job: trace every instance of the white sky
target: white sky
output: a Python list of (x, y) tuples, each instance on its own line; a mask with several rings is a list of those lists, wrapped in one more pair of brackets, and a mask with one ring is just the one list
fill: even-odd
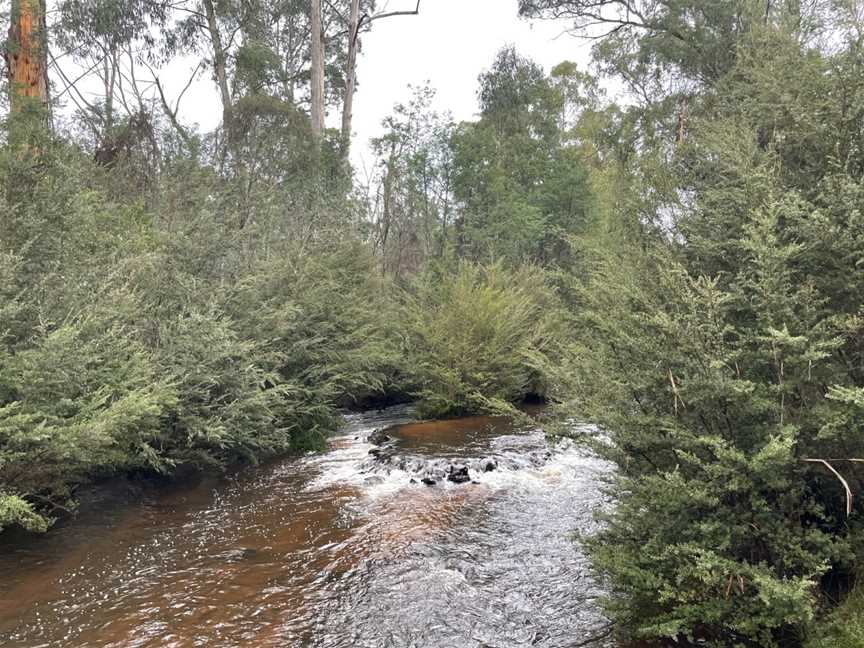
[[(355, 101), (354, 132), (354, 162), (362, 175), (362, 164), (370, 165), (367, 141), (380, 133), (380, 121), (390, 113), (394, 104), (409, 98), (408, 84), (419, 85), (428, 80), (437, 93), (435, 109), (441, 111), (449, 110), (457, 121), (472, 119), (478, 110), (476, 95), (478, 75), (490, 66), (498, 49), (511, 43), (523, 54), (549, 69), (564, 60), (576, 61), (583, 70), (588, 68), (590, 42), (563, 33), (568, 23), (545, 21), (529, 22), (518, 18), (517, 0), (422, 0), (419, 16), (396, 17), (376, 22), (371, 32), (364, 36), (358, 68), (358, 89)], [(414, 9), (414, 0), (390, 0), (388, 10)]]

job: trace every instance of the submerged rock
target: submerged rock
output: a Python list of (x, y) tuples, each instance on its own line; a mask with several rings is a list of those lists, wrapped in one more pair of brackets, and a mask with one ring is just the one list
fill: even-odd
[(213, 558), (222, 562), (231, 563), (239, 562), (256, 558), (260, 552), (257, 549), (245, 547), (230, 549), (218, 554), (214, 555)]
[(496, 460), (492, 458), (486, 458), (481, 460), (479, 466), (479, 470), (482, 472), (490, 472), (494, 471), (498, 468), (498, 464)]
[(375, 429), (369, 435), (367, 439), (369, 443), (378, 446), (382, 446), (393, 442), (396, 440), (389, 435), (382, 429)]

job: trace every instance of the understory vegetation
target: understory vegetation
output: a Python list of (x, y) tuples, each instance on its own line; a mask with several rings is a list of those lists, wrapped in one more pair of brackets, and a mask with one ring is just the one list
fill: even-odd
[[(30, 103), (9, 114), (0, 166), (4, 220), (0, 246), (0, 529), (13, 525), (43, 532), (57, 515), (74, 510), (77, 488), (110, 475), (161, 475), (221, 468), (285, 453), (319, 449), (339, 424), (343, 408), (415, 399), (422, 414), (442, 416), (473, 412), (514, 413), (513, 403), (551, 390), (546, 370), (562, 351), (565, 315), (547, 271), (532, 258), (541, 240), (563, 239), (565, 229), (540, 220), (527, 240), (515, 222), (516, 239), (487, 231), (502, 224), (473, 222), (470, 210), (455, 216), (442, 206), (456, 200), (453, 188), (443, 180), (420, 182), (446, 163), (450, 175), (456, 138), (450, 126), (426, 124), (430, 91), (419, 89), (411, 107), (397, 106), (378, 147), (389, 141), (379, 187), (353, 190), (337, 145), (314, 136), (303, 121), (259, 132), (272, 118), (270, 112), (245, 116), (245, 147), (227, 151), (218, 136), (180, 132), (154, 115), (131, 114), (114, 127), (120, 134), (101, 133), (102, 146), (120, 146), (106, 162), (90, 142), (47, 129), (41, 106)], [(505, 49), (481, 84), (489, 94), (508, 92), (510, 75), (529, 69), (521, 103), (502, 103), (482, 119), (517, 115), (542, 94), (548, 139), (543, 150), (562, 149), (556, 120), (564, 98), (536, 65)], [(540, 145), (525, 137), (529, 124), (507, 131), (529, 149)], [(473, 178), (473, 189), (502, 182), (497, 178)], [(492, 148), (484, 153), (494, 159), (510, 152)], [(534, 184), (542, 170), (518, 180)], [(486, 138), (494, 143), (497, 131), (490, 124)], [(378, 206), (367, 201), (374, 189)], [(539, 190), (537, 205), (549, 198)]]
[[(591, 72), (567, 61), (547, 71), (508, 45), (478, 79), (478, 118), (461, 124), (433, 110), (434, 90), (420, 86), (386, 118), (371, 145), (377, 164), (364, 180), (350, 167), (351, 119), (358, 36), (374, 37), (375, 2), (238, 3), (63, 0), (46, 20), (44, 3), (14, 1), (12, 6), (0, 171), (0, 525), (44, 532), (58, 515), (74, 510), (77, 489), (111, 475), (173, 475), (321, 448), (346, 409), (413, 400), (424, 417), (510, 412), (527, 396), (547, 400), (564, 419), (595, 422), (603, 434), (580, 439), (617, 467), (610, 490), (617, 502), (596, 536), (582, 540), (609, 595), (605, 606), (621, 640), (744, 648), (862, 646), (864, 523), (864, 6), (857, 0), (770, 1), (762, 0), (520, 0), (524, 18), (560, 20), (593, 42)], [(222, 125), (208, 133), (187, 121), (157, 73), (180, 57), (196, 60), (219, 91)], [(86, 72), (52, 100), (48, 93), (47, 52), (57, 45)], [(324, 128), (325, 111), (342, 111), (342, 130)], [(77, 92), (88, 73), (100, 91)], [(135, 80), (144, 69), (153, 77), (145, 87)]]
[[(565, 375), (572, 381), (566, 411), (600, 426), (605, 435), (587, 442), (619, 468), (613, 485), (618, 501), (598, 536), (584, 540), (598, 575), (611, 589), (606, 608), (624, 637), (713, 646), (799, 646), (812, 635), (831, 645), (856, 645), (857, 624), (841, 621), (861, 614), (860, 594), (852, 594), (819, 629), (819, 619), (852, 589), (864, 549), (861, 490), (864, 484), (864, 225), (861, 200), (864, 165), (864, 86), (860, 3), (681, 2), (636, 4), (641, 10), (633, 20), (611, 10), (602, 20), (613, 32), (595, 46), (595, 59), (645, 93), (643, 100), (625, 108), (610, 107), (597, 153), (603, 160), (594, 174), (603, 223), (579, 243), (582, 269), (565, 291), (573, 305), (575, 338)], [(564, 12), (580, 24), (595, 21), (585, 3), (549, 0), (522, 3), (523, 12), (542, 16)]]
[(853, 648), (864, 644), (864, 616), (862, 612), (864, 608), (864, 589), (859, 584), (846, 598), (840, 606), (830, 614), (826, 620), (818, 625), (806, 642), (806, 648)]

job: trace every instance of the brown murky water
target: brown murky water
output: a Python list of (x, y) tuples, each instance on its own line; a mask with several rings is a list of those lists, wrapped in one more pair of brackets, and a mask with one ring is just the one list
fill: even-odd
[[(574, 531), (591, 532), (593, 510), (605, 504), (599, 486), (609, 467), (572, 447), (548, 449), (541, 433), (513, 431), (503, 421), (485, 418), (403, 425), (394, 429), (396, 459), (385, 464), (371, 459), (366, 436), (375, 428), (407, 421), (408, 411), (394, 408), (383, 413), (351, 416), (327, 453), (279, 462), (226, 477), (141, 492), (115, 492), (86, 504), (78, 517), (33, 540), (6, 533), (0, 540), (0, 646), (184, 647), (188, 646), (373, 647), (565, 647), (580, 643), (605, 625), (594, 604), (599, 592), (589, 575), (584, 557), (570, 538)], [(419, 483), (420, 473), (444, 461), (470, 464), (472, 483), (454, 484), (444, 479), (431, 488)], [(471, 461), (493, 457), (498, 469), (480, 473)]]

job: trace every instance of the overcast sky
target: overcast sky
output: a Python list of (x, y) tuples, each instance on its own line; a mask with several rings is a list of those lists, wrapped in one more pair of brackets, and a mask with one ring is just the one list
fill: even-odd
[[(355, 101), (355, 164), (369, 163), (367, 141), (380, 133), (380, 120), (390, 113), (394, 103), (409, 98), (408, 84), (420, 85), (427, 79), (438, 94), (435, 108), (440, 111), (450, 110), (456, 120), (471, 119), (477, 112), (476, 92), (478, 75), (489, 67), (497, 51), (506, 44), (514, 44), (518, 51), (549, 69), (564, 60), (576, 61), (584, 70), (588, 64), (590, 43), (563, 33), (568, 23), (545, 21), (529, 22), (518, 18), (517, 0), (422, 0), (419, 16), (397, 17), (376, 22), (372, 31), (364, 36), (358, 70), (359, 86)], [(415, 0), (389, 0), (388, 10), (414, 9)]]

